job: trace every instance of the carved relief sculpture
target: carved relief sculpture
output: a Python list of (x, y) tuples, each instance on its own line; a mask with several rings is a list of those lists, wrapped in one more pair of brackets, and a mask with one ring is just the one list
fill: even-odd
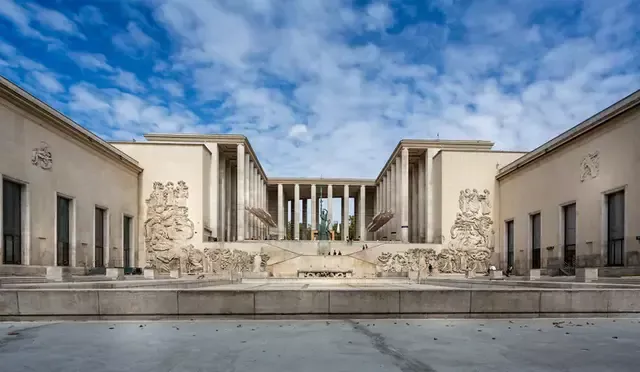
[(233, 250), (218, 248), (213, 249), (205, 248), (204, 254), (209, 263), (210, 271), (218, 274), (227, 273), (250, 272), (254, 270), (254, 265), (261, 272), (266, 271), (267, 261), (269, 260), (269, 256), (265, 254), (256, 255), (251, 253), (239, 250)]
[(378, 270), (386, 272), (397, 272), (422, 271), (430, 265), (436, 270), (445, 273), (462, 273), (468, 270), (479, 272), (486, 272), (493, 249), (492, 238), (493, 234), (491, 212), (490, 191), (485, 189), (481, 194), (475, 189), (467, 189), (460, 192), (459, 201), (459, 210), (450, 231), (451, 239), (447, 246), (440, 251), (437, 255), (433, 249), (411, 249), (405, 252), (392, 253), (383, 253), (378, 258)]
[(194, 223), (189, 219), (187, 206), (188, 188), (184, 181), (179, 181), (175, 186), (173, 182), (164, 183), (160, 182), (154, 182), (152, 192), (146, 201), (147, 209), (144, 227), (145, 242), (147, 254), (147, 267), (156, 269), (161, 272), (168, 272), (181, 267), (181, 257), (185, 263), (183, 269), (189, 272), (188, 266), (194, 273), (201, 269), (202, 264), (198, 262), (198, 255), (192, 245), (186, 243), (194, 236)]
[(599, 155), (599, 151), (595, 151), (586, 155), (581, 162), (580, 167), (581, 174), (580, 179), (582, 183), (589, 178), (596, 178), (599, 173), (599, 162), (600, 158)]
[(181, 269), (188, 274), (193, 275), (202, 274), (204, 271), (204, 253), (200, 250), (194, 248), (190, 243), (188, 246), (182, 248), (184, 267)]
[(49, 145), (44, 141), (40, 143), (40, 147), (37, 147), (32, 150), (32, 157), (31, 161), (33, 165), (37, 166), (45, 170), (48, 170), (52, 168), (52, 155), (49, 149)]

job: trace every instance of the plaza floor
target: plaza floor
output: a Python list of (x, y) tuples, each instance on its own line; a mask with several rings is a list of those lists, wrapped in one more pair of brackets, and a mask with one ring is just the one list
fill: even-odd
[(0, 370), (4, 372), (32, 371), (157, 372), (182, 371), (258, 371), (405, 372), (424, 371), (451, 372), (458, 371), (525, 372), (566, 371), (570, 372), (637, 371), (640, 360), (640, 321), (636, 319), (600, 319), (472, 320), (390, 320), (298, 321), (218, 321), (138, 322), (0, 323)]

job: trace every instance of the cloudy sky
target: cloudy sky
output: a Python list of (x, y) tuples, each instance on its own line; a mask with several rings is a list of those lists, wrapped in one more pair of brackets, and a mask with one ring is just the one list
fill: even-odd
[(499, 150), (529, 150), (640, 88), (640, 0), (379, 0), (375, 1), (337, 0), (97, 0), (93, 1), (49, 0), (34, 1), (0, 0), (0, 73), (105, 139), (139, 139), (146, 132), (239, 133), (248, 136), (269, 176), (375, 177), (400, 138), (482, 139), (494, 141)]

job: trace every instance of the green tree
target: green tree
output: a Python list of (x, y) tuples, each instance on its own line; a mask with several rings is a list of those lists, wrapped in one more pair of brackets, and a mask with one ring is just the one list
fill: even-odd
[(355, 217), (354, 215), (350, 215), (348, 220), (349, 224), (348, 229), (349, 237), (352, 239), (357, 239), (356, 232), (356, 224)]

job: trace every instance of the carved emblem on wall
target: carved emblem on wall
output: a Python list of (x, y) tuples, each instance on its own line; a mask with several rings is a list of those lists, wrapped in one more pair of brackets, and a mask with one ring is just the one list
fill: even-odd
[(188, 193), (188, 187), (184, 181), (180, 181), (176, 184), (168, 181), (165, 185), (161, 182), (154, 182), (152, 191), (146, 202), (147, 208), (144, 226), (145, 241), (147, 254), (147, 267), (156, 269), (161, 272), (166, 272), (180, 268), (181, 258), (186, 257), (186, 262), (192, 261), (189, 267), (194, 271), (199, 270), (197, 253), (193, 252), (194, 247), (186, 242), (194, 236), (194, 224), (189, 218), (187, 205)]
[(431, 264), (434, 270), (445, 273), (460, 273), (470, 270), (477, 272), (486, 272), (493, 249), (492, 237), (494, 232), (492, 228), (490, 192), (486, 189), (481, 193), (476, 190), (465, 189), (460, 192), (459, 201), (459, 209), (456, 219), (450, 229), (451, 239), (447, 246), (437, 254), (434, 249), (412, 249), (394, 254), (384, 253), (378, 257), (378, 268), (382, 271), (400, 272), (425, 270)]
[(39, 147), (34, 148), (32, 151), (32, 158), (31, 160), (32, 164), (41, 168), (47, 170), (51, 169), (53, 161), (52, 159), (52, 155), (49, 149), (49, 146), (45, 141), (41, 142)]
[(581, 182), (583, 182), (591, 177), (592, 179), (597, 177), (599, 173), (599, 162), (600, 158), (599, 155), (599, 151), (595, 151), (586, 155), (581, 162), (580, 167), (581, 174), (580, 178)]

